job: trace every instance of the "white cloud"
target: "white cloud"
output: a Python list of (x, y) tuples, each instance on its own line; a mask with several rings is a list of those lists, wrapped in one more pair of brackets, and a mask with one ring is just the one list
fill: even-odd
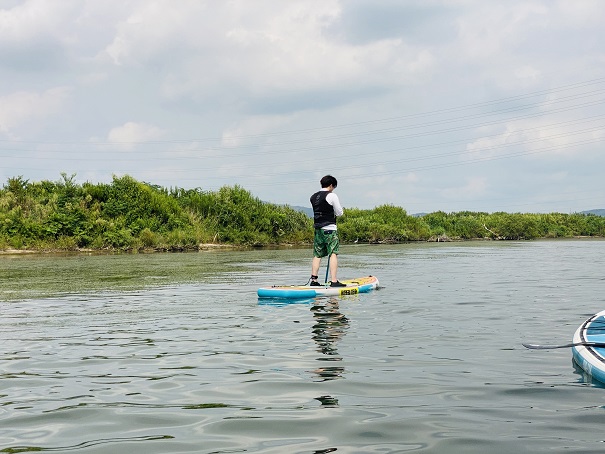
[[(182, 2), (179, 8), (167, 8), (165, 2), (146, 2), (119, 25), (117, 34), (106, 50), (116, 65), (149, 65), (156, 67), (162, 78), (163, 92), (170, 99), (189, 99), (223, 101), (223, 105), (233, 105), (234, 99), (247, 100), (247, 104), (283, 96), (296, 99), (296, 93), (324, 93), (347, 90), (352, 97), (357, 92), (381, 86), (399, 86), (409, 75), (421, 73), (434, 64), (431, 52), (406, 46), (400, 39), (387, 39), (356, 45), (334, 39), (324, 32), (326, 25), (337, 19), (340, 12), (340, 4), (334, 0), (308, 3), (290, 2), (232, 2), (205, 4)], [(263, 6), (272, 9), (268, 15)]]
[(77, 18), (79, 6), (77, 1), (69, 0), (51, 3), (41, 0), (30, 0), (22, 2), (10, 9), (0, 9), (0, 58), (3, 62), (1, 67), (17, 72), (40, 71), (46, 69), (57, 69), (69, 59), (69, 48), (78, 43), (78, 36), (72, 24)]
[[(236, 147), (240, 146), (246, 142), (253, 141), (257, 142), (259, 137), (276, 129), (285, 125), (292, 125), (294, 120), (294, 116), (276, 115), (268, 115), (264, 116), (260, 116), (246, 117), (238, 124), (227, 128), (222, 134), (221, 145), (225, 147)], [(268, 140), (265, 135), (264, 140)]]
[(447, 199), (472, 199), (481, 197), (485, 192), (488, 187), (488, 179), (485, 177), (473, 177), (467, 179), (466, 184), (456, 187), (445, 187), (438, 192), (442, 195), (441, 196)]
[(467, 144), (466, 149), (467, 153), (462, 156), (461, 160), (482, 160), (510, 156), (519, 156), (537, 160), (550, 160), (554, 155), (571, 156), (594, 152), (592, 147), (587, 148), (583, 146), (597, 143), (605, 137), (605, 131), (599, 117), (593, 120), (567, 123), (565, 122), (559, 123), (538, 118), (538, 119), (526, 119), (521, 122), (512, 122), (506, 124), (502, 133), (480, 137)]
[(121, 126), (111, 129), (108, 134), (107, 137), (108, 142), (124, 150), (133, 150), (139, 143), (144, 142), (158, 140), (164, 136), (166, 132), (160, 128), (155, 126), (142, 123), (128, 122)]
[(70, 97), (70, 90), (64, 87), (57, 87), (47, 90), (41, 93), (37, 92), (20, 91), (4, 96), (0, 97), (0, 132), (1, 132), (16, 139), (20, 132), (26, 129), (27, 125), (33, 122), (39, 122), (61, 111)]
[(485, 3), (478, 3), (459, 18), (460, 42), (460, 49), (464, 51), (463, 57), (474, 59), (492, 59), (495, 55), (499, 56), (506, 55), (515, 50), (526, 41), (528, 34), (532, 34), (546, 27), (549, 17), (549, 8), (539, 2), (530, 1), (511, 4)]
[(0, 9), (0, 42), (16, 42), (21, 43), (34, 42), (38, 43), (42, 39), (50, 37), (59, 41), (69, 42), (70, 33), (61, 32), (61, 27), (65, 25), (73, 15), (77, 2), (71, 1), (56, 2), (50, 9), (47, 1), (35, 0), (29, 0), (21, 3), (10, 9)]

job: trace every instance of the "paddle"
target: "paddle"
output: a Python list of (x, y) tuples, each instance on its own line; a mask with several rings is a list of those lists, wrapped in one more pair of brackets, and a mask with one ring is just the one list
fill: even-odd
[(325, 282), (327, 285), (328, 281), (328, 277), (330, 261), (331, 254), (330, 254), (327, 259), (327, 264), (326, 273)]
[(523, 346), (529, 349), (549, 349), (568, 348), (578, 346), (594, 347), (601, 348), (605, 348), (605, 342), (575, 342), (577, 343), (572, 343), (557, 345), (543, 345), (522, 343)]

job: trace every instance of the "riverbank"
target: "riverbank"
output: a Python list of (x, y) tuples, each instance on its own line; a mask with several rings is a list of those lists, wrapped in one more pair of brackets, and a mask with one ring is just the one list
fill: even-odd
[[(0, 249), (0, 256), (16, 255), (73, 254), (101, 255), (106, 254), (149, 254), (170, 252), (175, 253), (214, 251), (241, 251), (257, 249), (267, 250), (272, 249), (298, 249), (311, 248), (313, 244), (307, 243), (268, 244), (258, 245), (242, 245), (218, 243), (203, 243), (195, 247), (188, 247), (154, 248), (150, 247), (142, 248), (129, 248), (125, 249), (111, 248), (96, 249), (90, 248), (75, 248), (65, 249), (55, 248), (33, 249), (22, 249), (10, 248)], [(431, 243), (489, 242), (530, 241), (598, 240), (605, 240), (605, 236), (546, 237), (536, 238), (529, 240), (522, 239), (518, 240), (497, 238), (451, 238), (444, 235), (423, 240), (398, 242), (394, 241), (356, 242), (340, 242), (343, 246), (359, 244), (374, 245), (378, 246), (383, 245)]]
[(118, 253), (149, 253), (172, 252), (190, 252), (201, 251), (224, 250), (230, 250), (247, 249), (247, 247), (227, 244), (208, 243), (204, 243), (195, 248), (185, 248), (181, 247), (169, 248), (153, 248), (131, 249), (122, 249), (108, 248), (100, 249), (84, 248), (62, 249), (57, 248), (47, 249), (18, 249), (12, 248), (0, 249), (0, 255), (13, 255), (36, 254), (78, 253), (89, 254)]

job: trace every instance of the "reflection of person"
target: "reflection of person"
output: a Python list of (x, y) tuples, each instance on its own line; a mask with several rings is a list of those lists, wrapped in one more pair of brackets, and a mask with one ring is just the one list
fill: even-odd
[(337, 182), (336, 178), (330, 175), (326, 175), (320, 180), (321, 190), (313, 194), (310, 199), (314, 214), (314, 256), (312, 261), (311, 286), (320, 286), (321, 284), (317, 281), (321, 258), (328, 256), (328, 265), (330, 269), (331, 287), (345, 287), (346, 285), (338, 281), (337, 276), (339, 244), (336, 222), (336, 217), (342, 216), (343, 210), (338, 197), (333, 191), (337, 186)]
[[(337, 351), (336, 344), (344, 335), (349, 325), (349, 319), (339, 311), (339, 302), (336, 298), (331, 298), (324, 304), (316, 304), (311, 307), (316, 323), (312, 326), (313, 338), (317, 345), (317, 349), (322, 355), (318, 360), (324, 362), (341, 362), (342, 358)], [(313, 371), (319, 378), (325, 381), (341, 378), (345, 367), (333, 365), (335, 366), (323, 366), (318, 368)]]

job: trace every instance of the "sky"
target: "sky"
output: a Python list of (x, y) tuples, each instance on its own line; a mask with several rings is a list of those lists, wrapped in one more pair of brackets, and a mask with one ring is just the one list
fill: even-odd
[(320, 188), (320, 177), (330, 173), (338, 179), (337, 193), (344, 208), (369, 209), (386, 204), (402, 207), (409, 213), (476, 211), (490, 212), (569, 213), (605, 208), (605, 1), (599, 0), (213, 0), (0, 0), (0, 186), (19, 176), (31, 182), (71, 178), (78, 183), (108, 183), (124, 174), (158, 186), (214, 191), (223, 186), (240, 186), (265, 202), (309, 207), (309, 196)]

